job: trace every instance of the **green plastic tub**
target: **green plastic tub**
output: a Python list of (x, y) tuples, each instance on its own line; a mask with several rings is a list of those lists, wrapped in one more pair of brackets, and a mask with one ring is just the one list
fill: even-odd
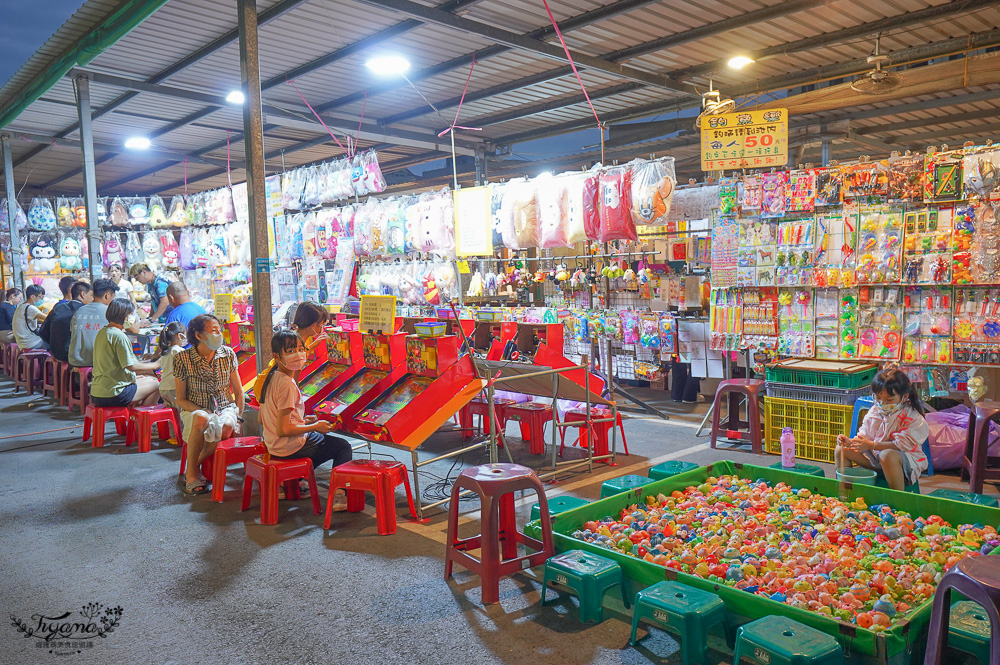
[[(664, 579), (677, 581), (717, 594), (725, 604), (732, 618), (740, 624), (771, 615), (786, 616), (838, 638), (847, 657), (845, 662), (857, 665), (916, 665), (923, 652), (933, 601), (927, 601), (889, 631), (876, 633), (822, 614), (797, 608), (610, 550), (574, 538), (570, 535), (586, 522), (610, 516), (618, 517), (623, 509), (642, 500), (648, 495), (665, 494), (704, 482), (708, 477), (732, 474), (753, 480), (762, 479), (772, 483), (783, 482), (795, 488), (804, 488), (829, 496), (839, 496), (842, 490), (850, 502), (862, 496), (869, 505), (885, 503), (916, 516), (938, 515), (955, 525), (967, 523), (1000, 525), (1000, 508), (986, 507), (854, 483), (840, 483), (836, 480), (727, 461), (722, 461), (661, 480), (552, 516), (552, 523), (556, 550), (586, 549), (618, 561), (629, 581), (630, 592), (634, 593)], [(534, 522), (525, 528), (526, 533), (541, 538), (538, 525)]]

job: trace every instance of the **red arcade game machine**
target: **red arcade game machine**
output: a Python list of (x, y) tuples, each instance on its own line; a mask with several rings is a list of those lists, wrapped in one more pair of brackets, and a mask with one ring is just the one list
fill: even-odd
[(312, 413), (314, 408), (328, 395), (354, 377), (364, 366), (362, 335), (358, 331), (328, 330), (326, 334), (326, 362), (314, 366), (314, 371), (300, 379), (299, 386), (306, 398), (305, 405), (306, 413)]

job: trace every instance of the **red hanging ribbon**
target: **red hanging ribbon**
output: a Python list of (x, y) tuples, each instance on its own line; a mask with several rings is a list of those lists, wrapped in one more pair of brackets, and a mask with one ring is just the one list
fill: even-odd
[(293, 87), (293, 88), (320, 123), (334, 139), (338, 145), (345, 153), (349, 158), (353, 155), (344, 147), (334, 133), (326, 124), (319, 115), (313, 108), (299, 90), (298, 90), (293, 81), (285, 81)]
[(568, 48), (555, 19), (549, 7), (547, 0), (542, 0), (551, 22), (560, 41), (573, 72), (580, 85), (586, 100), (591, 109), (599, 127), (603, 130), (603, 126), (584, 85)]
[(188, 160), (186, 156), (183, 163), (184, 177), (184, 194), (186, 198), (188, 194), (187, 173), (187, 168)]

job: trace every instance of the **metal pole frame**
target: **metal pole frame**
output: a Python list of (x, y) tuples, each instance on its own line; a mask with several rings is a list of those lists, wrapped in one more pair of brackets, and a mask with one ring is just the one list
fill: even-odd
[(10, 247), (9, 258), (11, 263), (13, 282), (15, 286), (23, 290), (25, 286), (21, 262), (23, 251), (16, 219), (17, 206), (10, 138), (8, 134), (2, 134), (0, 138), (2, 145), (3, 162), (5, 178), (7, 204), (8, 226), (10, 238)]
[[(97, 209), (98, 201), (92, 120), (92, 111), (89, 86), (91, 80), (85, 75), (79, 75), (75, 79), (80, 135), (80, 144), (83, 162), (84, 196), (86, 212), (89, 270), (91, 283), (102, 276), (101, 242), (104, 236), (99, 225)], [(126, 265), (125, 272), (129, 271)]]
[(263, 142), (263, 127), (258, 42), (258, 18), (256, 0), (237, 0), (239, 31), (241, 85), (245, 99), (243, 112), (245, 157), (249, 204), (249, 229), (251, 253), (254, 263), (251, 267), (254, 310), (254, 330), (258, 373), (263, 371), (271, 357), (272, 319), (270, 265), (267, 228), (267, 203), (265, 183), (265, 164)]

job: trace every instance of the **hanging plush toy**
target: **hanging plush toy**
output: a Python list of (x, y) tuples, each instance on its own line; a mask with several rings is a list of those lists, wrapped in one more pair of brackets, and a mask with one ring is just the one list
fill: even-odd
[(163, 201), (159, 196), (155, 195), (150, 198), (149, 203), (148, 223), (153, 228), (161, 228), (168, 225), (168, 221)]
[(70, 201), (68, 198), (63, 197), (56, 200), (56, 214), (59, 226), (66, 227), (70, 227), (74, 225), (73, 213)]
[(68, 234), (63, 237), (59, 247), (60, 261), (60, 265), (63, 270), (70, 272), (81, 270), (83, 267), (81, 246), (79, 240)]
[(73, 226), (80, 228), (86, 228), (87, 224), (87, 212), (85, 200), (82, 198), (75, 198), (72, 202), (73, 222)]
[(81, 235), (79, 243), (82, 262), (82, 270), (89, 270), (90, 266), (89, 247), (89, 242), (86, 235)]
[(167, 219), (169, 226), (176, 227), (181, 227), (185, 226), (187, 222), (186, 215), (185, 200), (183, 196), (179, 195), (175, 195), (171, 201), (169, 214)]
[(146, 263), (154, 272), (159, 269), (162, 259), (162, 247), (157, 233), (153, 232), (148, 232), (144, 234), (142, 241), (142, 250), (143, 256), (142, 261)]
[(194, 248), (193, 246), (195, 229), (185, 228), (181, 233), (179, 247), (179, 262), (181, 269), (186, 270), (194, 269)]
[(59, 264), (57, 249), (57, 239), (54, 233), (50, 232), (46, 232), (38, 235), (32, 244), (30, 250), (31, 258), (30, 267), (33, 272), (42, 273), (50, 273), (56, 270)]
[(111, 203), (110, 219), (112, 226), (121, 228), (129, 225), (129, 214), (125, 202), (120, 198), (116, 197)]
[[(97, 204), (97, 215), (98, 225), (102, 227), (108, 224), (108, 207), (107, 198), (99, 198)], [(85, 256), (86, 252), (84, 252)]]
[(31, 203), (28, 213), (28, 226), (30, 230), (43, 232), (53, 230), (57, 224), (56, 215), (49, 201), (43, 198), (34, 198)]
[(105, 239), (102, 244), (102, 256), (105, 269), (115, 264), (124, 266), (127, 265), (125, 251), (121, 244), (120, 240), (117, 233), (110, 233)]
[(480, 272), (477, 270), (472, 276), (466, 295), (470, 297), (480, 297), (485, 295), (485, 287), (483, 278)]
[(180, 255), (178, 246), (172, 234), (168, 232), (162, 232), (159, 237), (164, 268), (177, 270), (180, 266)]
[(210, 265), (216, 267), (224, 267), (230, 265), (229, 256), (229, 250), (227, 242), (227, 234), (223, 232), (218, 232), (211, 235), (209, 249), (209, 255)]
[(128, 210), (129, 212), (129, 223), (133, 226), (140, 226), (148, 224), (148, 209), (146, 201), (144, 199), (136, 197), (130, 202)]
[(128, 266), (143, 261), (144, 257), (142, 245), (138, 233), (130, 233), (126, 234), (125, 253)]
[[(15, 201), (15, 205), (16, 225), (19, 230), (25, 230), (27, 223), (27, 218), (21, 206)], [(7, 199), (4, 198), (0, 200), (0, 229), (8, 229), (8, 208)], [(22, 257), (26, 259), (26, 255)]]

